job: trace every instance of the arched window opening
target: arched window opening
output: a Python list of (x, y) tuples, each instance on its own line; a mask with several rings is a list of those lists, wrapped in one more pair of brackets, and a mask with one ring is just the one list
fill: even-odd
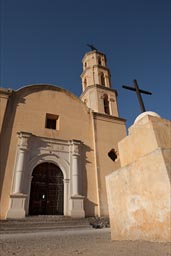
[(109, 115), (110, 113), (109, 103), (108, 96), (105, 94), (103, 99), (104, 103), (104, 112)]
[(85, 61), (84, 65), (85, 69), (87, 67), (87, 63)]
[(100, 78), (101, 76), (101, 85), (104, 85), (105, 87), (105, 78), (104, 73), (101, 73)]
[(87, 86), (87, 79), (85, 77), (84, 82), (84, 90)]
[(100, 56), (98, 59), (98, 65), (102, 65), (102, 62)]

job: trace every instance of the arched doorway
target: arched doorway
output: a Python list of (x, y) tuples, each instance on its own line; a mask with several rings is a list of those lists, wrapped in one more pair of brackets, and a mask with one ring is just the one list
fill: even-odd
[(30, 198), (29, 209), (29, 215), (63, 215), (63, 203), (64, 193), (63, 174), (60, 168), (54, 164), (46, 162), (40, 164), (34, 168), (32, 175), (33, 176), (31, 186)]

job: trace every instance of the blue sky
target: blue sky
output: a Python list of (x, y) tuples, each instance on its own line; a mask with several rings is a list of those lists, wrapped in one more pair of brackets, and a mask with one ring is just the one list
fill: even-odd
[(152, 96), (143, 95), (144, 102), (147, 110), (154, 111), (167, 119), (171, 119), (171, 52), (170, 48), (171, 42), (171, 19), (170, 15), (171, 5), (170, 0), (93, 0), (82, 1), (78, 0), (1, 0), (1, 52), (0, 73), (1, 87), (16, 89), (29, 84), (45, 83), (52, 84), (62, 87), (72, 92), (78, 96), (81, 94), (81, 82), (80, 75), (82, 71), (82, 59), (84, 54), (90, 50), (85, 44), (92, 43), (96, 46), (98, 50), (106, 54), (110, 71), (112, 76), (112, 87), (118, 91), (118, 99), (120, 116), (127, 119), (127, 126), (130, 126), (140, 112), (138, 101), (134, 92), (122, 89), (122, 84), (133, 85), (133, 79), (137, 79), (138, 83), (141, 88), (153, 92)]

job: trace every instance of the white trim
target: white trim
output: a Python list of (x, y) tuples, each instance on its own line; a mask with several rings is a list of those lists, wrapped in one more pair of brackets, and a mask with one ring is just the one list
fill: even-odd
[[(27, 199), (26, 199), (23, 208), (22, 215), (24, 211), (27, 216), (29, 212), (30, 191), (31, 189), (32, 174), (35, 167), (40, 164), (46, 162), (52, 163), (59, 167), (63, 173), (64, 179), (64, 215), (68, 216), (72, 215), (73, 211), (73, 200), (77, 200), (72, 198), (75, 184), (80, 184), (82, 177), (81, 172), (81, 168), (78, 167), (81, 155), (81, 141), (75, 140), (67, 140), (69, 141), (54, 139), (56, 138), (48, 138), (36, 136), (30, 133), (24, 132), (19, 132), (18, 137), (17, 154), (14, 172), (13, 184), (12, 188), (11, 201), (17, 192), (19, 199), (17, 200), (21, 201), (20, 195), (25, 195)], [(79, 190), (76, 196), (80, 196), (79, 199), (80, 210), (78, 206), (78, 216), (80, 213), (80, 217), (84, 215), (83, 204), (83, 198), (80, 194)], [(20, 153), (24, 151), (24, 156)], [(13, 216), (17, 217), (14, 212)], [(9, 213), (11, 209), (10, 207)]]

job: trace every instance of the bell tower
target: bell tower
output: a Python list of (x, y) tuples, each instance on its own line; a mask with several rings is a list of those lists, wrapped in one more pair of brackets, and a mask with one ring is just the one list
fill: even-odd
[(104, 114), (118, 117), (117, 96), (117, 91), (112, 89), (111, 88), (111, 78), (110, 71), (107, 67), (107, 60), (105, 54), (102, 53), (97, 50), (93, 50), (85, 54), (82, 61), (83, 65), (83, 71), (81, 75), (82, 83), (82, 89), (81, 100), (90, 108), (95, 112)]

